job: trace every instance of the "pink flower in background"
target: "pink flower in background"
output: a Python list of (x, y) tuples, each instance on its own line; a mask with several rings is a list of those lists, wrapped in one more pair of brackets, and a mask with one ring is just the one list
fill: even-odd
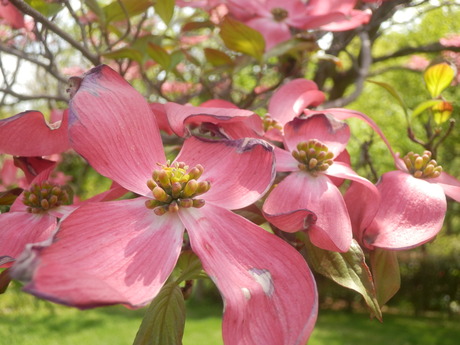
[(353, 29), (361, 25), (368, 23), (372, 14), (370, 10), (358, 10), (354, 9), (358, 1), (356, 0), (309, 0), (305, 7), (307, 7), (304, 22), (303, 29), (314, 29), (319, 28), (328, 31), (345, 31)]
[(0, 23), (4, 23), (8, 25), (14, 29), (18, 29), (25, 28), (25, 24), (23, 14), (13, 5), (7, 0), (0, 0)]
[[(354, 224), (354, 230), (355, 236), (360, 243), (370, 249), (375, 247), (396, 250), (403, 250), (419, 246), (433, 239), (441, 229), (446, 211), (446, 195), (460, 203), (460, 181), (442, 171), (441, 167), (432, 159), (429, 150), (422, 155), (410, 153), (403, 159), (404, 163), (399, 165), (399, 170), (384, 173), (376, 185), (381, 195), (381, 202), (377, 203), (358, 186), (351, 186), (349, 191), (347, 191), (346, 198)], [(373, 213), (375, 217), (370, 218)]]
[(422, 71), (427, 68), (430, 62), (429, 60), (422, 56), (416, 55), (412, 55), (406, 65), (407, 65), (408, 68), (415, 70)]
[(223, 337), (226, 344), (250, 344), (256, 342), (277, 345), (305, 344), (315, 323), (317, 310), (317, 293), (312, 275), (301, 255), (285, 242), (231, 211), (253, 203), (267, 191), (275, 177), (273, 148), (264, 142), (256, 139), (208, 141), (192, 137), (186, 140), (177, 158), (172, 163), (166, 162), (155, 118), (144, 98), (110, 68), (101, 65), (87, 73), (70, 103), (71, 120), (69, 129), (74, 149), (85, 157), (96, 170), (140, 196), (134, 199), (83, 205), (64, 219), (51, 244), (30, 246), (28, 255), (13, 268), (12, 277), (30, 278), (24, 289), (40, 297), (83, 308), (119, 303), (134, 307), (146, 305), (158, 293), (174, 267), (182, 248), (183, 234), (186, 229), (193, 250), (201, 260), (203, 267), (219, 288), (224, 300)]
[(19, 169), (15, 165), (13, 159), (9, 158), (4, 158), (0, 170), (0, 192), (5, 191), (13, 187), (24, 187), (26, 184), (23, 177), (19, 177)]
[(290, 27), (301, 28), (305, 24), (306, 6), (301, 0), (286, 0), (281, 2), (277, 0), (255, 0), (242, 2), (237, 0), (229, 0), (227, 4), (230, 14), (241, 20), (247, 25), (260, 32), (264, 37), (266, 44), (266, 50), (269, 50), (278, 44), (291, 38)]
[(378, 199), (378, 191), (372, 183), (356, 174), (347, 163), (342, 162), (342, 158), (350, 134), (348, 126), (344, 123), (323, 114), (316, 114), (303, 119), (297, 118), (287, 123), (284, 128), (284, 142), (285, 150), (276, 150), (277, 171), (291, 173), (275, 187), (267, 198), (263, 206), (263, 212), (268, 221), (283, 231), (292, 232), (303, 230), (307, 231), (311, 241), (314, 245), (327, 250), (344, 252), (348, 250), (352, 239), (352, 228), (347, 208), (341, 193), (335, 184), (339, 184), (346, 178), (362, 185)]
[(285, 84), (278, 89), (270, 99), (268, 106), (268, 113), (264, 118), (264, 123), (265, 137), (271, 140), (279, 141), (283, 141), (283, 128), (285, 124), (302, 114), (306, 108), (317, 106), (324, 102), (325, 96), (323, 92), (319, 90), (316, 84), (312, 81), (305, 79), (294, 79)]

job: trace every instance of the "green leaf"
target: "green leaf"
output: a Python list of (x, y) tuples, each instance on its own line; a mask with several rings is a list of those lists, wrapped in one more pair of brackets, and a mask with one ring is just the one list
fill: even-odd
[(260, 61), (262, 60), (265, 48), (265, 41), (262, 35), (257, 31), (251, 28), (243, 23), (226, 16), (220, 26), (220, 35), (226, 46), (230, 49), (234, 51), (249, 55)]
[(152, 302), (147, 310), (143, 320), (135, 338), (133, 345), (181, 345), (184, 331), (185, 321), (185, 303), (180, 287), (175, 283), (167, 283), (161, 290)]
[(103, 8), (107, 22), (115, 21), (119, 21), (126, 20), (133, 16), (140, 14), (146, 11), (152, 4), (152, 0), (116, 0), (111, 3)]
[(426, 110), (433, 107), (434, 106), (439, 103), (443, 101), (441, 100), (429, 100), (421, 103), (414, 109), (412, 113), (412, 117), (415, 117), (422, 113)]
[(372, 313), (378, 320), (382, 321), (382, 316), (379, 304), (376, 295), (371, 273), (365, 261), (364, 253), (358, 244), (354, 239), (348, 252), (344, 253), (333, 252), (321, 249), (315, 246), (311, 243), (306, 235), (302, 233), (298, 233), (300, 238), (305, 243), (305, 255), (308, 262), (314, 270), (340, 285), (353, 290), (361, 294)]
[(432, 98), (437, 98), (441, 94), (443, 90), (447, 88), (451, 83), (456, 74), (455, 70), (450, 64), (446, 63), (441, 63), (428, 67), (424, 74), (424, 79), (428, 90)]
[(64, 7), (63, 4), (57, 3), (49, 3), (43, 0), (26, 0), (27, 3), (36, 10), (42, 14), (46, 17), (51, 17), (55, 15), (61, 11)]
[(229, 66), (229, 67), (233, 65), (233, 61), (228, 55), (221, 51), (215, 49), (209, 48), (205, 48), (204, 51), (206, 59), (206, 60), (214, 66)]
[(148, 43), (147, 50), (147, 54), (156, 62), (162, 66), (164, 70), (169, 70), (171, 65), (171, 58), (167, 51), (163, 48), (160, 46), (153, 43)]
[(175, 6), (175, 0), (159, 0), (154, 4), (154, 8), (157, 15), (158, 14), (163, 21), (166, 25), (169, 25), (173, 15)]
[(121, 49), (114, 51), (102, 54), (102, 56), (103, 56), (110, 59), (120, 59), (125, 58), (136, 61), (140, 63), (141, 63), (143, 58), (143, 54), (139, 51), (135, 49), (131, 48), (121, 48)]
[(441, 102), (437, 104), (432, 107), (433, 115), (433, 116), (435, 123), (439, 125), (445, 122), (450, 119), (451, 116), (453, 111), (453, 107), (451, 103), (446, 101), (441, 101)]
[(300, 51), (303, 52), (312, 52), (318, 49), (318, 46), (316, 42), (311, 40), (300, 37), (295, 37), (285, 41), (284, 41), (276, 45), (267, 52), (265, 54), (265, 60), (266, 60), (272, 57), (276, 57), (287, 54), (294, 54)]
[(366, 81), (380, 86), (387, 90), (393, 97), (394, 98), (395, 98), (402, 108), (405, 114), (406, 118), (408, 118), (408, 109), (403, 100), (396, 90), (390, 85), (386, 83), (382, 82), (375, 81), (371, 80), (368, 80)]
[(184, 24), (181, 28), (181, 31), (184, 32), (192, 31), (201, 29), (206, 28), (213, 28), (214, 26), (214, 24), (210, 21), (196, 21), (194, 22), (188, 22)]
[(180, 256), (177, 263), (176, 268), (180, 271), (178, 278), (175, 279), (175, 282), (178, 284), (183, 281), (195, 279), (203, 277), (202, 265), (200, 260), (193, 251), (183, 251)]
[(98, 0), (85, 0), (85, 3), (92, 12), (96, 15), (99, 20), (100, 23), (105, 23), (105, 14), (104, 12), (97, 1)]
[(12, 205), (18, 196), (22, 193), (23, 189), (21, 188), (16, 188), (0, 192), (0, 205)]
[(370, 259), (372, 272), (374, 279), (374, 283), (376, 290), (377, 299), (381, 307), (394, 296), (400, 287), (400, 271), (397, 256), (395, 251), (391, 251), (377, 248), (370, 253)]

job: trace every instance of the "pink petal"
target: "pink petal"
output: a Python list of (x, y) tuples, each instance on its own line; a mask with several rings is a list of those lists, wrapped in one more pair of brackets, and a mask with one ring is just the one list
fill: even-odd
[[(273, 189), (267, 198), (263, 206), (263, 212), (269, 221), (276, 221), (275, 225), (282, 230), (291, 232), (306, 229), (313, 232), (312, 242), (317, 246), (327, 250), (340, 251), (347, 251), (351, 243), (352, 235), (352, 229), (347, 209), (340, 191), (326, 176), (320, 174), (315, 177), (303, 171), (299, 171), (290, 174)], [(301, 225), (299, 211), (305, 212), (304, 227), (295, 229), (294, 225)], [(281, 223), (282, 219), (275, 219), (282, 216), (285, 224)], [(327, 237), (327, 242), (323, 239)]]
[[(382, 139), (387, 146), (389, 150), (393, 156), (396, 166), (401, 169), (405, 169), (404, 163), (399, 159), (397, 154), (394, 153), (389, 142), (381, 130), (375, 122), (368, 116), (360, 112), (352, 110), (339, 108), (329, 108), (331, 109), (326, 109), (322, 111), (323, 113), (330, 114), (334, 117), (339, 120), (344, 120), (350, 118), (357, 118), (363, 121), (369, 125)], [(313, 111), (305, 111), (304, 113), (307, 115), (312, 115), (318, 112)]]
[(441, 229), (446, 211), (446, 199), (442, 187), (422, 179), (418, 179), (406, 173), (399, 171), (391, 171), (383, 175), (377, 187), (381, 194), (381, 201), (380, 208), (372, 223), (367, 229), (364, 235), (364, 241), (375, 247), (399, 250), (412, 248), (425, 243), (434, 238)]
[(14, 164), (23, 171), (27, 181), (29, 185), (36, 179), (39, 174), (46, 170), (46, 171), (39, 180), (34, 182), (42, 182), (49, 178), (52, 171), (56, 166), (56, 162), (45, 159), (38, 157), (14, 157)]
[(224, 302), (223, 335), (224, 343), (228, 345), (245, 344), (283, 345), (306, 344), (316, 320), (317, 310), (317, 294), (314, 279), (304, 260), (294, 249), (278, 238), (245, 219), (225, 209), (212, 205), (206, 205), (200, 209), (179, 210), (179, 214), (189, 232), (192, 248), (202, 261), (203, 267), (216, 284), (222, 294)]
[(164, 104), (156, 103), (150, 103), (149, 105), (154, 115), (155, 115), (156, 121), (160, 130), (164, 131), (165, 133), (169, 135), (173, 134), (173, 132), (169, 124), (165, 109), (164, 108)]
[(5, 256), (17, 258), (24, 249), (26, 244), (43, 241), (50, 237), (53, 233), (56, 227), (56, 219), (48, 214), (38, 215), (26, 212), (10, 212), (1, 214), (0, 215), (0, 259)]
[(210, 123), (218, 125), (226, 124), (230, 126), (239, 122), (243, 124), (252, 135), (251, 136), (257, 135), (262, 136), (263, 134), (263, 127), (261, 118), (256, 114), (249, 110), (237, 109), (227, 107), (223, 108), (199, 107), (179, 105), (175, 103), (170, 102), (165, 104), (166, 113), (172, 129), (179, 136), (186, 136), (187, 126), (194, 124)]
[(142, 307), (154, 298), (170, 274), (180, 253), (184, 228), (177, 216), (169, 214), (158, 216), (144, 206), (145, 198), (141, 197), (136, 199), (99, 203), (90, 203), (80, 207), (62, 222), (52, 244), (44, 247), (36, 246), (32, 248), (30, 257), (22, 259), (15, 268), (14, 275), (17, 279), (31, 277), (23, 289), (37, 296), (63, 304), (85, 308), (120, 303), (133, 307)]
[(366, 24), (370, 21), (372, 14), (371, 10), (360, 11), (362, 10), (351, 10), (346, 16), (346, 17), (341, 20), (337, 20), (325, 25), (321, 26), (321, 29), (329, 31), (346, 31), (354, 29), (361, 25)]
[(204, 172), (199, 181), (209, 181), (212, 185), (208, 192), (199, 196), (206, 201), (230, 209), (238, 209), (250, 205), (268, 191), (275, 177), (275, 167), (273, 147), (264, 141), (250, 138), (234, 140), (212, 141), (206, 141), (195, 137), (191, 137), (185, 141), (181, 151), (175, 161), (186, 163), (191, 168), (199, 163), (204, 167)]
[(60, 124), (48, 124), (45, 120), (43, 114), (37, 111), (27, 111), (0, 121), (0, 152), (17, 156), (41, 156), (50, 155), (63, 152), (69, 149), (70, 145), (67, 132), (68, 121), (67, 110)]
[(440, 177), (428, 180), (429, 182), (438, 184), (442, 187), (446, 195), (458, 202), (460, 202), (460, 181), (454, 177), (450, 175), (445, 172), (442, 172), (440, 176)]
[(23, 14), (14, 6), (8, 1), (0, 1), (0, 18), (1, 18), (14, 29), (18, 29), (26, 27), (25, 26)]
[(348, 142), (350, 135), (350, 129), (346, 123), (339, 121), (328, 115), (321, 114), (317, 114), (302, 119), (296, 118), (285, 125), (284, 129), (285, 137), (285, 146), (289, 151), (293, 151), (296, 147), (298, 143), (307, 141), (313, 139), (319, 140), (328, 147), (329, 151), (333, 152), (334, 157), (340, 154), (345, 148)]
[(297, 171), (299, 170), (298, 166), (299, 162), (292, 156), (291, 152), (282, 149), (278, 147), (274, 147), (274, 151), (276, 159), (276, 171), (279, 172), (286, 172)]
[(278, 44), (285, 41), (289, 40), (291, 37), (289, 26), (285, 23), (276, 21), (272, 18), (261, 17), (257, 17), (245, 22), (245, 24), (261, 33), (265, 40), (265, 50), (267, 51), (271, 49)]
[(290, 121), (301, 114), (305, 108), (312, 106), (316, 106), (324, 102), (325, 98), (324, 93), (318, 90), (317, 85), (312, 81), (305, 79), (295, 79), (280, 87), (272, 96), (269, 102), (268, 111), (270, 116), (278, 121), (283, 125)]
[(102, 65), (89, 71), (81, 81), (79, 88), (74, 95), (70, 103), (71, 120), (70, 131), (73, 148), (88, 160), (91, 165), (101, 174), (115, 181), (127, 189), (143, 195), (150, 191), (146, 184), (157, 164), (166, 162), (160, 135), (155, 118), (146, 100), (118, 74), (107, 66)]

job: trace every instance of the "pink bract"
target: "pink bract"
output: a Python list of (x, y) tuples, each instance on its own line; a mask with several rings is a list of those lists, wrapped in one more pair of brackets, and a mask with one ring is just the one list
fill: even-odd
[[(174, 267), (182, 248), (183, 234), (186, 229), (192, 248), (202, 261), (203, 267), (219, 288), (225, 302), (223, 334), (225, 344), (251, 344), (262, 339), (264, 344), (280, 345), (303, 344), (307, 341), (316, 319), (317, 309), (317, 293), (313, 277), (301, 255), (279, 238), (230, 211), (250, 205), (267, 191), (275, 176), (273, 148), (262, 140), (248, 139), (212, 141), (189, 137), (175, 161), (167, 164), (155, 119), (146, 101), (114, 71), (105, 66), (99, 66), (88, 72), (84, 77), (70, 104), (70, 135), (74, 149), (85, 157), (97, 171), (112, 178), (119, 184), (140, 195), (133, 199), (101, 203), (86, 203), (64, 219), (51, 243), (30, 245), (27, 252), (13, 268), (12, 276), (27, 279), (25, 290), (34, 294), (57, 302), (82, 308), (118, 303), (133, 307), (144, 306), (152, 300), (162, 287)], [(158, 204), (149, 180), (173, 169), (189, 169), (175, 162), (184, 162), (191, 168), (199, 164), (203, 169), (200, 180), (210, 184), (210, 189), (201, 196), (200, 207), (179, 206), (174, 212), (170, 208), (160, 215), (145, 205)], [(154, 170), (159, 170), (158, 175), (151, 175)]]

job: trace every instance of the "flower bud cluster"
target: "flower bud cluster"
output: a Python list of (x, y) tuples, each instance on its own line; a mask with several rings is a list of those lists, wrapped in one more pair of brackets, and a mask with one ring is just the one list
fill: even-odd
[(31, 213), (38, 214), (43, 213), (49, 210), (60, 206), (64, 204), (68, 204), (70, 200), (68, 192), (62, 187), (46, 181), (45, 182), (34, 184), (29, 190), (25, 190), (23, 196), (23, 201), (24, 205), (28, 206), (27, 211)]
[(264, 131), (267, 132), (268, 130), (275, 129), (282, 131), (283, 129), (282, 125), (275, 119), (274, 119), (268, 115), (265, 115), (263, 118), (263, 123)]
[(442, 172), (442, 168), (435, 160), (431, 159), (431, 155), (432, 155), (430, 151), (424, 151), (423, 155), (416, 154), (410, 151), (403, 159), (404, 162), (408, 170), (414, 177), (419, 178), (435, 178), (440, 176)]
[(279, 7), (276, 7), (271, 10), (272, 15), (274, 20), (278, 22), (281, 22), (288, 17), (289, 14), (288, 11), (283, 8)]
[(327, 146), (323, 144), (317, 140), (313, 139), (306, 142), (301, 142), (297, 144), (297, 150), (293, 150), (292, 155), (299, 162), (298, 166), (300, 170), (308, 172), (314, 175), (318, 172), (326, 171), (333, 163), (333, 153), (328, 150)]
[(196, 197), (207, 192), (210, 188), (210, 182), (206, 181), (197, 181), (202, 175), (204, 168), (199, 164), (190, 169), (184, 162), (175, 162), (171, 164), (162, 165), (162, 168), (154, 171), (152, 175), (152, 179), (147, 181), (147, 185), (152, 192), (154, 199), (146, 201), (146, 207), (153, 210), (155, 214), (162, 215), (168, 212), (177, 212), (180, 207), (187, 208), (193, 207), (198, 208), (202, 207), (206, 202), (202, 199), (197, 199)]

